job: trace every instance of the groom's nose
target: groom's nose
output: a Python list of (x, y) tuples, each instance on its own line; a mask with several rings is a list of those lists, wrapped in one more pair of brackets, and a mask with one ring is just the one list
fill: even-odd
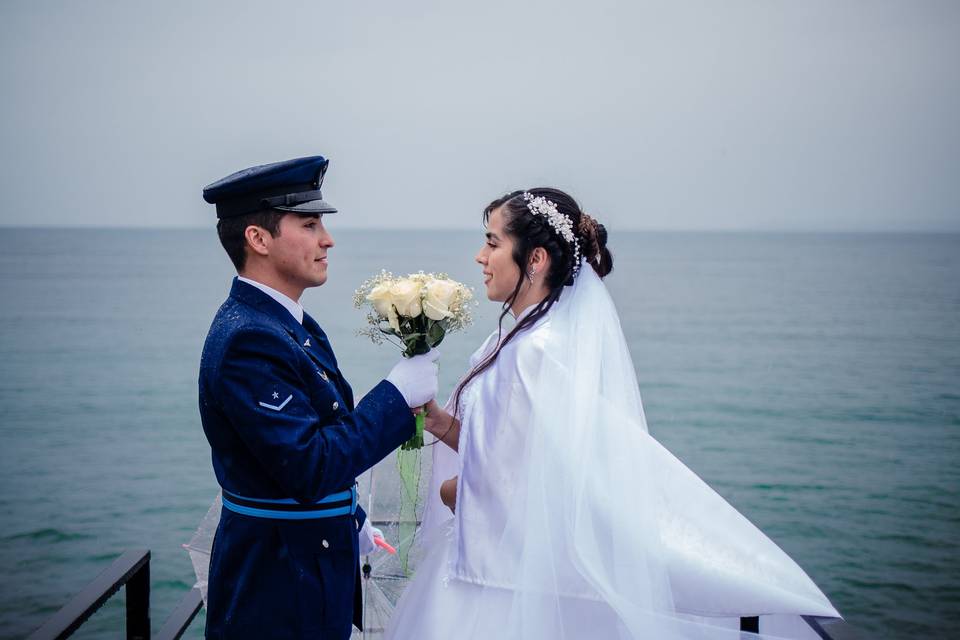
[(332, 248), (335, 244), (334, 239), (332, 235), (328, 230), (324, 228), (323, 232), (320, 236), (318, 240), (321, 247)]

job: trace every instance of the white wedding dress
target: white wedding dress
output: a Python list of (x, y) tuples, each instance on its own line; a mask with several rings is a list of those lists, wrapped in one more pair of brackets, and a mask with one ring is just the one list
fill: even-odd
[[(423, 557), (388, 626), (387, 638), (553, 640), (587, 638), (740, 638), (739, 617), (761, 615), (760, 634), (769, 637), (817, 638), (799, 616), (840, 617), (829, 601), (795, 562), (648, 434), (633, 366), (613, 304), (602, 282), (587, 264), (546, 316), (506, 345), (493, 366), (472, 381), (461, 395), (459, 454), (440, 443), (433, 447), (433, 468), (418, 544), (424, 546)], [(439, 501), (439, 483), (458, 474), (456, 516)], [(496, 331), (471, 358), (471, 367), (498, 344)]]

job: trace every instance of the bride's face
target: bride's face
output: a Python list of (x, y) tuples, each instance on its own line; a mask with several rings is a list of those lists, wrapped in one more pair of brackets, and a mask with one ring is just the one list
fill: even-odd
[(514, 290), (520, 275), (520, 269), (514, 261), (512, 255), (514, 243), (504, 230), (504, 220), (501, 207), (491, 213), (488, 220), (485, 243), (474, 259), (482, 266), (486, 295), (490, 301), (504, 302)]

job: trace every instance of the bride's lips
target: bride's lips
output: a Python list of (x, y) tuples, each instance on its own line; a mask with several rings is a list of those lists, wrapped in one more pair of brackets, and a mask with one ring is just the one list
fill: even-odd
[(492, 278), (492, 274), (485, 272), (483, 272), (484, 280), (484, 284), (488, 284), (489, 282)]

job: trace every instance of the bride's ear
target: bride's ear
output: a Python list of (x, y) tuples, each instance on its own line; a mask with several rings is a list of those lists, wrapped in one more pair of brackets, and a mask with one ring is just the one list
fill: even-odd
[(543, 247), (535, 247), (530, 254), (527, 267), (528, 272), (531, 271), (538, 273), (546, 273), (550, 265), (550, 260), (549, 255)]

